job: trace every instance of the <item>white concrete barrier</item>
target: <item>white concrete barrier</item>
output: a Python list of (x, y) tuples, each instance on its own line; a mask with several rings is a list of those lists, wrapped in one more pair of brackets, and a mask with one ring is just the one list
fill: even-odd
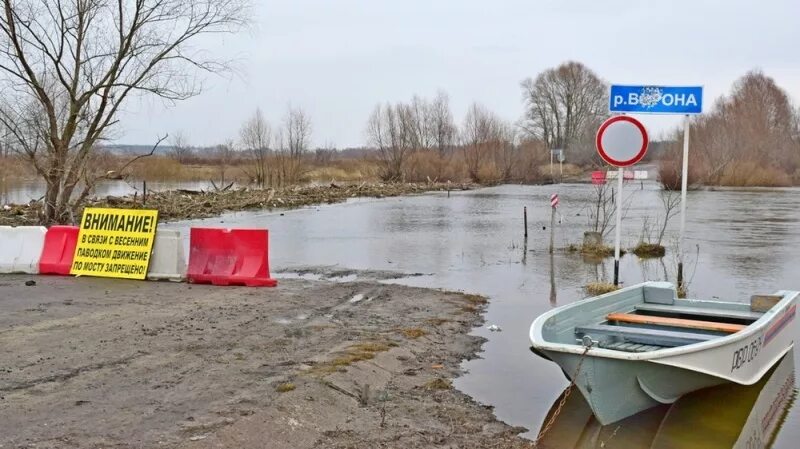
[(181, 281), (185, 278), (186, 268), (186, 263), (183, 246), (181, 239), (180, 232), (176, 230), (157, 230), (147, 276), (148, 280), (160, 280)]
[(18, 227), (0, 226), (0, 273), (15, 273), (38, 274), (39, 270), (39, 263), (44, 244), (47, 228), (39, 226), (22, 226)]

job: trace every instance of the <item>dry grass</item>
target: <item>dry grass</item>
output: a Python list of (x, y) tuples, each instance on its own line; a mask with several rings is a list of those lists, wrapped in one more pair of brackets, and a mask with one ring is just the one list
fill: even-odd
[(587, 293), (593, 296), (597, 296), (615, 291), (619, 289), (619, 287), (612, 284), (613, 283), (599, 282), (593, 282), (588, 284), (584, 287)]
[(792, 185), (792, 176), (777, 168), (773, 167), (764, 167), (760, 166), (754, 162), (746, 161), (738, 161), (729, 164), (723, 172), (720, 178), (719, 184), (725, 186), (748, 187), (786, 187)]
[[(552, 169), (553, 170), (553, 174), (557, 179), (561, 174), (561, 170), (563, 170), (563, 178), (574, 178), (579, 177), (585, 173), (586, 171), (577, 165), (568, 163), (563, 164), (560, 169), (557, 162), (554, 162)], [(551, 168), (548, 160), (547, 163), (539, 166), (538, 170), (539, 174), (542, 178), (549, 179), (551, 176)]]
[(336, 160), (325, 166), (314, 166), (309, 169), (304, 177), (307, 181), (323, 183), (336, 182), (346, 182), (375, 181), (379, 180), (380, 167), (373, 161), (358, 159)]
[(292, 391), (296, 389), (296, 388), (295, 384), (291, 383), (280, 383), (275, 389), (276, 392), (283, 393)]
[(466, 167), (460, 157), (442, 158), (436, 151), (419, 151), (412, 154), (408, 159), (406, 166), (406, 180), (413, 182), (426, 182), (429, 180), (445, 181), (450, 180), (456, 182), (466, 179)]
[(311, 374), (322, 375), (322, 376), (339, 371), (346, 367), (358, 362), (373, 359), (378, 353), (386, 351), (397, 345), (391, 342), (365, 342), (352, 345), (347, 348), (332, 359), (321, 363), (317, 365), (309, 371)]
[(684, 299), (687, 298), (687, 292), (688, 294), (687, 286), (684, 284), (677, 287), (677, 294), (678, 298)]
[[(580, 245), (580, 253), (583, 255), (601, 257), (610, 257), (614, 255), (614, 248), (610, 246), (604, 245)], [(621, 255), (625, 252), (621, 250)]]
[(5, 180), (11, 180), (28, 179), (35, 176), (35, 173), (30, 164), (19, 157), (13, 156), (0, 156), (0, 181)]
[(632, 251), (635, 255), (641, 258), (659, 258), (665, 256), (665, 247), (659, 244), (640, 242)]
[(425, 383), (424, 388), (428, 390), (448, 390), (452, 388), (452, 383), (449, 379), (437, 378), (432, 380)]
[(419, 338), (428, 334), (426, 330), (419, 328), (407, 328), (399, 330), (406, 338), (411, 339), (415, 339)]

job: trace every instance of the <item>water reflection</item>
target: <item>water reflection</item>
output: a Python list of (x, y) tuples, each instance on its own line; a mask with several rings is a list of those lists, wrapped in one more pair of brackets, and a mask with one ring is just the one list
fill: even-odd
[[(791, 403), (796, 395), (793, 352), (789, 352), (785, 358), (756, 384), (749, 386), (729, 384), (698, 391), (683, 397), (671, 405), (663, 405), (646, 411), (614, 424), (603, 426), (594, 418), (588, 405), (581, 394), (569, 394), (561, 411), (555, 418), (549, 431), (542, 436), (539, 447), (558, 449), (598, 449), (606, 447), (639, 449), (643, 448), (660, 449), (767, 449), (772, 447), (775, 437), (783, 425)], [(550, 421), (558, 409), (563, 393), (549, 411), (546, 422)]]

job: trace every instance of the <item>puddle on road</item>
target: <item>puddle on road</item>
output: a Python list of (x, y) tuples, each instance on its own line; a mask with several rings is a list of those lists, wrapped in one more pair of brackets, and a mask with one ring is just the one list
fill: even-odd
[[(559, 252), (551, 257), (547, 252), (550, 219), (549, 196), (559, 193), (561, 223), (556, 228), (556, 247), (580, 242), (586, 228), (592, 185), (559, 185), (555, 186), (506, 186), (456, 193), (352, 202), (335, 206), (304, 209), (282, 216), (277, 212), (236, 213), (219, 218), (169, 225), (173, 227), (200, 225), (236, 227), (255, 226), (269, 228), (271, 267), (332, 267), (336, 270), (366, 270), (394, 274), (378, 281), (479, 293), (491, 298), (485, 324), (473, 332), (487, 339), (481, 358), (464, 363), (467, 374), (455, 381), (455, 386), (485, 404), (493, 406), (498, 419), (530, 429), (528, 436), (534, 439), (548, 412), (568, 383), (559, 368), (529, 352), (528, 329), (534, 318), (547, 310), (585, 297), (581, 287), (591, 281), (611, 279), (614, 261), (586, 262), (580, 256)], [(690, 192), (687, 228), (687, 273), (690, 297), (746, 302), (752, 293), (770, 293), (781, 289), (800, 290), (800, 264), (796, 263), (800, 242), (800, 189), (765, 189), (753, 191)], [(640, 447), (701, 448), (697, 441), (715, 441), (713, 428), (689, 424), (682, 433), (696, 436), (700, 440), (672, 439), (656, 446), (633, 444), (651, 433), (653, 422), (684, 422), (671, 412), (662, 417), (641, 415), (607, 429), (587, 421), (567, 426), (587, 437), (571, 446), (561, 441), (557, 447), (596, 447), (612, 434), (615, 444), (604, 447)], [(625, 198), (631, 202), (624, 220), (624, 247), (634, 247), (642, 233), (644, 216), (653, 221), (662, 213), (656, 184), (645, 184), (626, 189)], [(643, 261), (630, 254), (622, 258), (621, 279), (629, 285), (645, 280), (675, 280), (676, 255), (669, 248), (665, 258)], [(702, 404), (702, 414), (691, 415), (701, 422), (714, 418), (719, 425), (742, 428), (729, 411), (750, 416), (754, 406), (745, 401), (713, 401), (701, 398), (689, 403)], [(793, 449), (800, 438), (800, 413), (790, 400), (787, 410), (780, 410), (782, 402), (776, 402), (776, 413), (785, 414), (771, 447)], [(666, 233), (666, 246), (673, 249), (678, 222), (676, 217)], [(522, 206), (528, 206), (529, 237), (526, 243), (523, 236)], [(767, 448), (763, 432), (759, 438), (737, 447)], [(396, 280), (397, 272), (426, 274)], [(732, 389), (728, 394), (743, 396), (747, 388)], [(503, 332), (492, 332), (486, 327), (496, 324)]]

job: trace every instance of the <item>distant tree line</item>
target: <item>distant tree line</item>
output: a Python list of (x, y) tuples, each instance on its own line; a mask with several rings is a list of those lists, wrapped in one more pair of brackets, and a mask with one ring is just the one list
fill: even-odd
[[(736, 82), (731, 93), (718, 99), (708, 113), (696, 117), (691, 121), (689, 181), (692, 185), (764, 186), (788, 186), (800, 183), (800, 110), (794, 108), (786, 92), (777, 85), (772, 78), (759, 71), (751, 71)], [(681, 181), (682, 132), (676, 129), (661, 161), (660, 176), (665, 188), (679, 188)]]
[(474, 182), (536, 182), (542, 179), (541, 166), (549, 160), (549, 149), (566, 150), (571, 163), (587, 165), (599, 162), (595, 156), (593, 137), (598, 125), (607, 117), (607, 84), (585, 66), (576, 62), (568, 62), (521, 82), (525, 113), (522, 119), (512, 122), (503, 119), (481, 104), (472, 103), (459, 127), (453, 117), (447, 94), (440, 91), (432, 101), (415, 96), (407, 103), (379, 104), (370, 116), (366, 129), (368, 145), (376, 148), (382, 168), (382, 177), (387, 180), (420, 180), (421, 174), (427, 179), (468, 179)]

